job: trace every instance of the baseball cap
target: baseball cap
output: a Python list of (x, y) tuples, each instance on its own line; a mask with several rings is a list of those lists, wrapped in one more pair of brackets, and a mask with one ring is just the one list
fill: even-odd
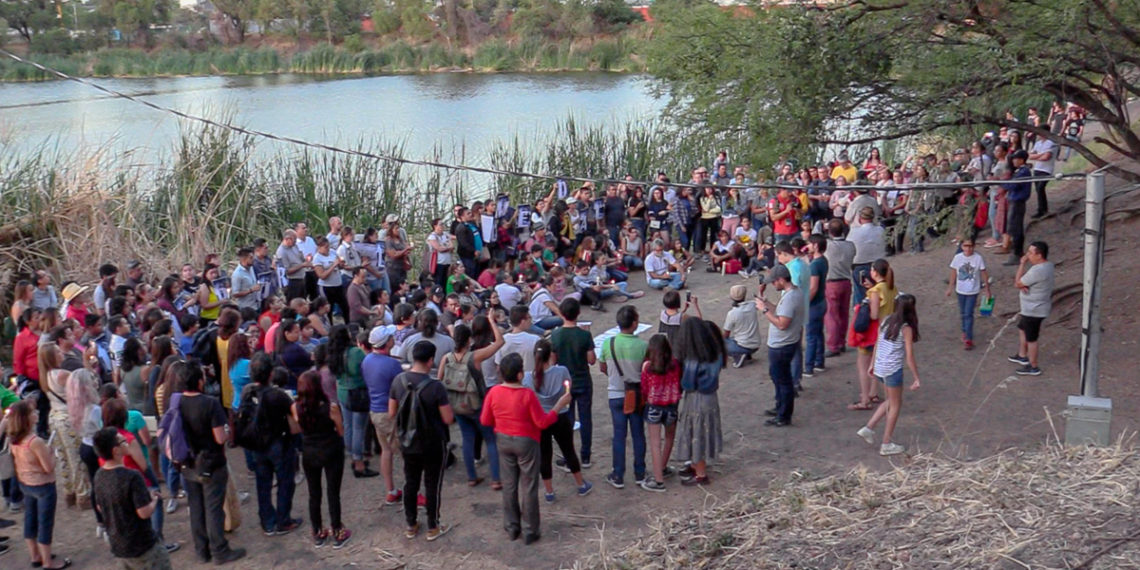
[(129, 269), (133, 269), (137, 268), (141, 266), (141, 262), (137, 260), (132, 260), (128, 262), (127, 267)]
[(1018, 159), (1027, 160), (1029, 155), (1027, 151), (1023, 149), (1018, 149), (1011, 154), (1011, 159)]
[(839, 152), (838, 157), (839, 161), (849, 160), (849, 154), (847, 150), (843, 150)]
[(764, 281), (767, 284), (771, 284), (781, 278), (791, 282), (791, 276), (787, 267), (782, 264), (778, 264), (770, 270)]
[(955, 155), (963, 154), (967, 154), (967, 152), (964, 148), (960, 147), (956, 149), (955, 149), (953, 153)]
[(733, 285), (730, 289), (730, 298), (734, 301), (738, 302), (743, 301), (747, 293), (747, 287), (744, 285), (739, 284)]
[(381, 325), (372, 329), (369, 335), (369, 344), (375, 347), (381, 347), (386, 344), (389, 339), (393, 337), (396, 332), (396, 326), (392, 325)]
[(445, 294), (445, 290), (443, 286), (435, 286), (431, 291), (431, 297), (443, 297)]
[(396, 214), (388, 214), (385, 218), (385, 223), (395, 223), (399, 221), (399, 216)]

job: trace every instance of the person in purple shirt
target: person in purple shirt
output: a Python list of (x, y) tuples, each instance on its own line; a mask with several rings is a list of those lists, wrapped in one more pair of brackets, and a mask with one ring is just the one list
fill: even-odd
[(399, 361), (390, 355), (397, 329), (394, 325), (377, 326), (370, 332), (369, 341), (373, 351), (366, 356), (361, 365), (362, 377), (368, 389), (370, 400), (370, 417), (381, 446), (380, 471), (386, 487), (386, 504), (400, 504), (402, 493), (395, 488), (393, 476), (393, 454), (399, 451), (394, 419), (389, 416), (388, 409), (390, 388), (394, 378), (404, 371)]

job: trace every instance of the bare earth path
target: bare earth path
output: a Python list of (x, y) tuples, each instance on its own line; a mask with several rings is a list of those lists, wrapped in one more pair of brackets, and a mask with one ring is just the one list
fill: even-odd
[[(243, 507), (244, 524), (230, 539), (251, 552), (236, 568), (548, 568), (567, 567), (584, 555), (622, 545), (645, 530), (648, 514), (667, 509), (694, 509), (738, 491), (759, 488), (796, 470), (815, 476), (842, 472), (863, 464), (872, 469), (905, 468), (905, 458), (884, 459), (853, 434), (869, 413), (848, 411), (845, 405), (858, 397), (853, 352), (828, 361), (826, 372), (804, 381), (805, 391), (797, 401), (793, 427), (782, 429), (764, 428), (761, 411), (770, 405), (773, 393), (762, 350), (757, 361), (723, 372), (720, 395), (726, 452), (712, 467), (713, 484), (703, 489), (682, 488), (676, 480), (667, 481), (668, 493), (647, 493), (628, 482), (623, 491), (602, 483), (611, 463), (604, 376), (595, 372), (594, 465), (585, 475), (597, 486), (589, 497), (576, 498), (571, 477), (555, 471), (556, 503), (542, 506), (544, 539), (530, 548), (508, 540), (501, 528), (500, 495), (485, 485), (468, 489), (461, 466), (447, 471), (443, 497), (444, 520), (457, 526), (436, 543), (404, 540), (402, 515), (396, 508), (379, 508), (384, 493), (379, 479), (346, 479), (343, 492), (346, 523), (356, 534), (343, 550), (310, 547), (308, 522), (297, 534), (267, 539), (258, 530), (255, 499)], [(1014, 271), (993, 256), (985, 257), (995, 282), (998, 316), (976, 320), (977, 350), (964, 353), (959, 342), (956, 301), (943, 295), (953, 246), (944, 243), (919, 256), (901, 255), (891, 258), (899, 288), (918, 297), (923, 341), (917, 344), (923, 389), (906, 393), (897, 439), (912, 452), (941, 453), (963, 458), (978, 457), (1008, 447), (1035, 447), (1053, 433), (1048, 416), (1061, 432), (1066, 395), (1078, 392), (1081, 256), (1080, 216), (1083, 206), (1030, 225), (1030, 239), (1047, 239), (1058, 264), (1057, 290), (1077, 284), (1071, 295), (1059, 294), (1042, 336), (1041, 366), (1046, 374), (1036, 378), (1015, 376), (1006, 355), (1016, 350), (1017, 330), (1012, 325), (996, 336), (1017, 308)], [(1101, 391), (1114, 400), (1114, 433), (1135, 429), (1139, 411), (1135, 370), (1140, 361), (1136, 310), (1140, 305), (1133, 288), (1138, 269), (1133, 254), (1140, 246), (1140, 224), (1133, 218), (1109, 224)], [(95, 540), (93, 513), (61, 508), (57, 514), (55, 551), (74, 559), (78, 568), (114, 567), (105, 545)], [(699, 264), (690, 281), (707, 318), (721, 323), (728, 308), (727, 288), (741, 279), (705, 273)], [(184, 505), (166, 519), (167, 538), (184, 544), (173, 557), (176, 568), (196, 567)], [(1083, 195), (1083, 184), (1050, 185), (1053, 210), (1061, 213)], [(662, 294), (654, 292), (635, 302), (644, 321), (655, 324)], [(229, 455), (239, 488), (253, 492), (253, 483), (238, 452)], [(612, 325), (615, 305), (605, 314), (586, 312), (596, 334)], [(294, 500), (294, 516), (307, 517), (307, 493), (301, 484)], [(15, 568), (27, 563), (23, 546), (4, 558), (4, 567)], [(645, 285), (642, 273), (630, 278), (634, 289)], [(452, 441), (461, 441), (456, 428)], [(1110, 210), (1124, 206), (1110, 202)], [(992, 339), (996, 348), (985, 351)]]

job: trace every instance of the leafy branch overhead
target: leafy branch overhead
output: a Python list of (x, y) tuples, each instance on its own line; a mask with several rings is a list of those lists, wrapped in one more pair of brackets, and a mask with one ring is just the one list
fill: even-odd
[[(861, 0), (765, 8), (760, 2), (748, 7), (723, 8), (710, 2), (667, 0), (654, 5), (654, 15), (661, 24), (649, 53), (650, 70), (673, 94), (673, 110), (682, 120), (714, 130), (745, 130), (754, 138), (753, 159), (771, 159), (777, 154), (818, 149), (820, 144), (858, 144), (946, 133), (975, 137), (996, 126), (1016, 127), (1070, 146), (1093, 165), (1138, 182), (1140, 173), (1113, 164), (1112, 153), (1134, 160), (1140, 159), (1140, 142), (1127, 108), (1127, 99), (1140, 94), (1140, 0)], [(1007, 108), (1022, 116), (1030, 105), (1045, 111), (1053, 100), (1078, 104), (1105, 127), (1107, 135), (1075, 144), (1047, 130), (1006, 119)]]

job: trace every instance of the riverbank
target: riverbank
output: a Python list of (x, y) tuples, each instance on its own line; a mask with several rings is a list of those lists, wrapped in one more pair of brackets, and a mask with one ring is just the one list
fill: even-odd
[[(376, 48), (355, 50), (321, 44), (299, 51), (266, 46), (256, 47), (217, 48), (200, 51), (172, 48), (163, 48), (151, 51), (123, 48), (111, 48), (69, 55), (29, 54), (30, 59), (72, 76), (129, 78), (228, 75), (259, 75), (289, 73), (315, 75), (377, 75), (403, 73), (460, 72), (488, 73), (507, 72), (603, 71), (625, 73), (646, 72), (646, 62), (639, 54), (644, 44), (641, 38), (629, 34), (598, 39), (550, 42), (492, 39), (473, 47), (451, 48), (439, 43), (414, 44), (399, 40)], [(50, 81), (56, 77), (24, 64), (3, 57), (0, 61), (0, 82)]]

